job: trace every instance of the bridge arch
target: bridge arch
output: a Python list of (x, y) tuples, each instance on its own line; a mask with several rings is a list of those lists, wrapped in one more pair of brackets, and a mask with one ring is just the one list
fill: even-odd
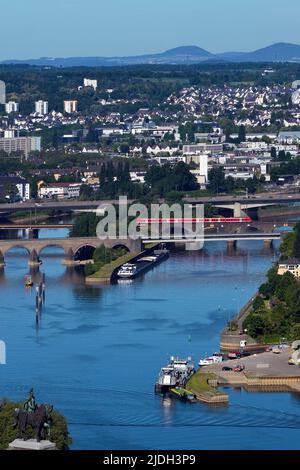
[(22, 249), (24, 251), (30, 256), (31, 252), (31, 250), (26, 246), (22, 244), (22, 242), (18, 243), (20, 244), (15, 244), (8, 247), (7, 249), (3, 250), (3, 249), (1, 250), (3, 254), (4, 255), (6, 256), (7, 254), (12, 252), (12, 251), (16, 249), (18, 250)]
[(122, 249), (127, 250), (125, 251), (129, 253), (131, 251), (127, 245), (120, 243), (118, 243), (114, 245), (113, 244), (111, 248), (114, 249)]
[(77, 261), (83, 261), (88, 260), (93, 258), (94, 251), (96, 250), (96, 246), (93, 244), (89, 243), (85, 243), (77, 247), (73, 250), (74, 252), (74, 260)]
[(66, 253), (66, 249), (63, 245), (58, 242), (54, 242), (52, 243), (50, 242), (41, 247), (38, 252), (38, 254), (40, 257), (42, 253), (49, 248), (57, 248), (61, 249), (64, 253), (65, 255)]

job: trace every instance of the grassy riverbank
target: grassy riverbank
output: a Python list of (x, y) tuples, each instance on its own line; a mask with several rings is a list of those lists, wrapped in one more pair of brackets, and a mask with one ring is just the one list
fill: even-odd
[(228, 402), (228, 396), (224, 393), (218, 391), (216, 387), (214, 387), (209, 383), (217, 382), (217, 377), (214, 373), (204, 371), (200, 368), (190, 379), (186, 385), (186, 389), (190, 391), (195, 395), (196, 395), (199, 400), (208, 401), (214, 402), (216, 398), (218, 402), (221, 401)]
[(115, 269), (119, 268), (124, 263), (128, 262), (133, 258), (134, 258), (139, 254), (137, 253), (126, 253), (125, 255), (109, 263), (108, 263), (101, 267), (101, 268), (91, 275), (86, 277), (86, 281), (91, 283), (103, 280), (107, 280), (107, 282), (109, 281)]

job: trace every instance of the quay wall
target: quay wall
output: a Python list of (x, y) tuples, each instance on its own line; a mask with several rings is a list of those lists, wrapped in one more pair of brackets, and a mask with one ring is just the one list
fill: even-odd
[[(220, 347), (221, 351), (228, 352), (235, 350), (240, 350), (240, 343), (242, 340), (247, 341), (247, 346), (243, 349), (247, 352), (256, 351), (261, 348), (264, 349), (264, 346), (256, 342), (253, 338), (246, 334), (240, 334), (236, 332), (231, 332), (226, 326), (221, 334), (220, 343)], [(257, 291), (248, 301), (242, 308), (236, 317), (234, 317), (231, 321), (237, 323), (239, 331), (242, 331), (242, 327), (243, 323), (247, 317), (251, 312), (253, 303), (259, 293)]]

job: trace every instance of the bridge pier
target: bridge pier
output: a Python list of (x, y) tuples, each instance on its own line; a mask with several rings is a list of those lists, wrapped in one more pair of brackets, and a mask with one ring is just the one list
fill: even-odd
[(271, 239), (265, 239), (264, 242), (264, 250), (269, 250), (273, 248), (273, 240)]
[(39, 257), (35, 249), (33, 249), (30, 253), (28, 264), (31, 267), (36, 267), (40, 266), (41, 262)]
[(0, 268), (2, 268), (6, 265), (5, 264), (4, 256), (1, 250), (0, 251)]
[(236, 251), (237, 244), (237, 240), (228, 240), (227, 243), (227, 250), (228, 252), (232, 252)]
[(66, 254), (66, 257), (61, 261), (62, 265), (71, 267), (73, 266), (75, 266), (79, 263), (75, 261), (75, 256), (74, 252), (72, 248), (69, 248)]
[(242, 204), (238, 202), (236, 202), (235, 201), (233, 210), (234, 214), (234, 217), (237, 218), (247, 217), (247, 215), (242, 209)]

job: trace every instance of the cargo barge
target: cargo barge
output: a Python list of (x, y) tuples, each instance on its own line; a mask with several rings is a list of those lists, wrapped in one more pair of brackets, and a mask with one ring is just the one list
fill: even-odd
[(126, 263), (120, 267), (117, 273), (117, 279), (134, 279), (140, 275), (145, 273), (161, 263), (166, 260), (169, 256), (169, 250), (154, 250), (151, 255), (143, 256), (139, 258), (133, 263)]

